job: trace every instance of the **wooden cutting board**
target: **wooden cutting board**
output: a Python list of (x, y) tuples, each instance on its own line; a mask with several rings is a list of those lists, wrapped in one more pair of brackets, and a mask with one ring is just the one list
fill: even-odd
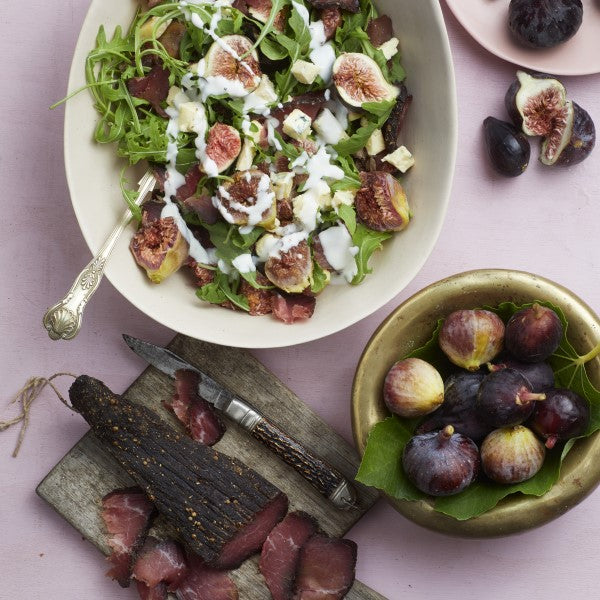
[[(251, 403), (273, 421), (352, 480), (359, 466), (356, 451), (257, 360), (245, 350), (214, 345), (178, 335), (169, 343), (169, 348)], [(114, 488), (132, 485), (132, 480), (89, 432), (83, 437), (40, 483), (36, 492), (104, 554), (110, 553), (100, 515), (100, 499)], [(355, 482), (361, 507), (351, 511), (338, 511), (300, 476), (234, 423), (227, 421), (227, 432), (214, 447), (223, 453), (237, 457), (284, 491), (289, 497), (291, 510), (303, 510), (315, 517), (324, 531), (333, 536), (342, 536), (379, 498), (376, 492)], [(172, 426), (179, 428), (180, 424), (162, 405), (162, 401), (171, 397), (174, 389), (172, 379), (149, 366), (124, 394), (129, 399), (153, 409)], [(271, 597), (257, 568), (258, 558), (254, 556), (233, 572), (240, 594), (240, 600), (267, 600)], [(384, 600), (386, 599), (357, 580), (346, 598), (350, 600)], [(168, 530), (168, 526), (159, 520), (155, 527), (159, 530)], [(358, 548), (358, 561), (362, 555)]]

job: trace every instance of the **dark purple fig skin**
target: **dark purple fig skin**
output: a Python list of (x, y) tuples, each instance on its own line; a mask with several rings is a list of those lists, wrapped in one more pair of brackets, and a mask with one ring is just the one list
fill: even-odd
[(505, 368), (512, 368), (522, 374), (529, 382), (533, 392), (543, 392), (554, 387), (554, 374), (549, 364), (544, 362), (536, 363), (526, 363), (518, 361), (512, 358), (506, 357), (502, 361), (489, 366), (490, 371), (494, 371)]
[(530, 423), (531, 428), (542, 437), (546, 439), (546, 446), (551, 449), (558, 440), (565, 440), (582, 435), (587, 431), (590, 421), (590, 411), (589, 402), (571, 390), (565, 389), (554, 389), (547, 392), (545, 401), (537, 403)]
[[(505, 95), (505, 107), (510, 119), (518, 129), (521, 129), (523, 123), (523, 119), (517, 107), (516, 100), (516, 96), (521, 86), (521, 84), (518, 79), (514, 79), (507, 91)], [(528, 74), (535, 79), (556, 79), (556, 77), (549, 74), (538, 72), (532, 72)]]
[(583, 6), (581, 0), (511, 0), (509, 8), (509, 28), (517, 40), (526, 46), (534, 48), (546, 48), (553, 47), (566, 41), (575, 35), (581, 25), (583, 16)]
[(520, 373), (514, 369), (506, 368), (491, 373), (486, 376), (479, 388), (477, 400), (477, 409), (482, 417), (494, 428), (508, 427), (521, 424), (530, 417), (534, 409), (535, 400), (544, 400), (544, 394), (533, 393), (529, 381)]
[(482, 440), (493, 428), (480, 417), (476, 407), (477, 394), (479, 387), (486, 375), (482, 372), (460, 372), (450, 376), (445, 382), (444, 391), (444, 403), (426, 419), (417, 429), (416, 433), (424, 433), (441, 429), (448, 425), (453, 425), (456, 432), (469, 438), (476, 442)]
[(590, 114), (573, 101), (574, 114), (573, 121), (573, 128), (570, 140), (568, 144), (562, 151), (555, 164), (563, 166), (569, 166), (577, 164), (581, 162), (590, 155), (595, 145), (596, 136), (594, 123)]
[(402, 459), (403, 468), (408, 478), (420, 491), (433, 496), (446, 496), (457, 494), (471, 484), (478, 474), (480, 467), (479, 451), (475, 443), (466, 436), (453, 432), (453, 426), (447, 426), (444, 430), (417, 435), (411, 438), (405, 447)]
[(555, 352), (559, 345), (563, 332), (562, 324), (556, 313), (551, 309), (535, 303), (532, 307), (523, 309), (514, 314), (506, 324), (505, 335), (505, 347), (517, 360), (525, 362), (542, 362)]
[(529, 163), (531, 149), (529, 142), (523, 133), (513, 125), (490, 116), (484, 120), (484, 137), (489, 158), (494, 169), (503, 176), (514, 177), (523, 174)]

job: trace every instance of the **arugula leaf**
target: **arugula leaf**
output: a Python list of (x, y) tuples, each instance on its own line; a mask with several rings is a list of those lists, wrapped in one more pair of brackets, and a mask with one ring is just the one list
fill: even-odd
[(355, 236), (357, 224), (356, 217), (356, 213), (354, 207), (345, 204), (341, 204), (337, 209), (337, 213), (341, 220), (343, 221), (351, 236)]
[(393, 235), (391, 232), (376, 232), (359, 223), (358, 223), (352, 236), (353, 244), (359, 248), (359, 250), (355, 258), (358, 267), (358, 271), (352, 281), (352, 285), (357, 285), (361, 283), (367, 274), (373, 271), (368, 265), (370, 258), (375, 251), (382, 248), (382, 243)]
[(271, 60), (276, 61), (282, 60), (288, 56), (287, 50), (280, 44), (268, 37), (263, 39), (260, 45), (260, 50), (265, 56)]
[(275, 286), (271, 285), (262, 285), (258, 283), (257, 278), (257, 271), (249, 271), (251, 272), (240, 273), (241, 277), (243, 277), (250, 285), (256, 289), (274, 289)]
[(374, 131), (382, 127), (389, 117), (395, 102), (389, 101), (390, 102), (367, 103), (363, 103), (363, 107), (368, 104), (371, 111), (375, 111), (374, 116), (377, 116), (376, 120), (369, 120), (367, 124), (363, 125), (352, 135), (347, 139), (342, 140), (334, 146), (335, 151), (342, 156), (347, 156), (355, 153), (364, 147), (367, 141)]
[[(233, 304), (242, 310), (249, 311), (249, 307), (248, 300), (242, 295), (238, 294), (232, 288), (230, 278), (219, 270), (215, 270), (215, 277), (212, 283), (204, 285), (196, 291), (196, 295), (201, 299), (214, 304), (220, 304), (228, 300)], [(233, 281), (237, 288), (238, 279), (233, 277)]]
[(122, 168), (120, 175), (120, 188), (123, 196), (134, 218), (138, 223), (141, 222), (142, 216), (141, 207), (136, 202), (138, 195), (137, 190), (127, 188), (128, 181), (125, 178), (125, 168)]
[(396, 104), (396, 99), (392, 100), (387, 100), (376, 102), (368, 102), (362, 103), (361, 108), (369, 113), (381, 118), (385, 115), (386, 121), (389, 116), (392, 110)]
[(310, 288), (313, 293), (320, 293), (330, 282), (331, 277), (328, 271), (324, 270), (317, 262), (313, 260), (313, 269), (312, 274), (310, 280)]

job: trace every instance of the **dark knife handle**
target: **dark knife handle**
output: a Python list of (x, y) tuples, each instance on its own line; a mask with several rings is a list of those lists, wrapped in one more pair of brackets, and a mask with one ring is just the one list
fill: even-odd
[(346, 478), (322, 460), (310, 453), (307, 449), (268, 420), (262, 417), (250, 431), (252, 435), (270, 449), (280, 458), (292, 467), (337, 507), (343, 509), (356, 508), (356, 494), (354, 489)]

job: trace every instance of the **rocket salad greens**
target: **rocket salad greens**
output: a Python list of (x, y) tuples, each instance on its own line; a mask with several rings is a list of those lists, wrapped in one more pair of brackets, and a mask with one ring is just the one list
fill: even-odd
[(137, 262), (157, 284), (184, 265), (192, 273), (200, 300), (256, 314), (272, 313), (287, 323), (313, 315), (316, 295), (332, 282), (360, 283), (370, 271), (369, 259), (388, 237), (406, 227), (411, 216), (406, 197), (397, 177), (413, 165), (411, 153), (397, 141), (411, 98), (404, 87), (400, 53), (389, 16), (378, 16), (371, 0), (149, 0), (140, 7), (128, 32), (118, 26), (110, 37), (102, 26), (86, 62), (86, 81), (99, 115), (94, 136), (98, 143), (116, 143), (117, 153), (131, 163), (149, 162), (160, 185), (141, 209), (135, 205), (136, 194), (122, 178), (123, 195), (140, 225), (129, 246)]

